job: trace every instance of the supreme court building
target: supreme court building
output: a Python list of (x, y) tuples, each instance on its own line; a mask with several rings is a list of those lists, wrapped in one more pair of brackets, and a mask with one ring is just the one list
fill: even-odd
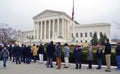
[[(72, 21), (71, 17), (64, 12), (51, 10), (46, 10), (37, 15), (33, 17), (34, 23), (33, 21), (34, 25), (34, 26), (33, 30), (27, 31), (21, 31), (19, 34), (18, 40), (20, 40), (17, 42), (24, 43), (30, 43), (28, 42), (35, 43), (39, 43), (41, 41), (46, 43), (47, 42), (53, 41), (56, 42), (63, 42), (63, 43), (67, 42), (71, 42), (72, 36), (70, 35), (74, 34), (72, 32)], [(101, 23), (85, 24), (80, 24), (76, 21), (74, 21), (75, 31), (74, 29), (75, 37), (75, 42), (85, 43), (89, 43), (91, 39), (94, 32), (97, 32), (98, 36), (99, 39), (99, 34), (101, 31), (104, 35), (104, 32), (109, 39), (110, 37), (110, 24), (106, 23)], [(22, 37), (19, 36), (23, 35), (22, 36)]]

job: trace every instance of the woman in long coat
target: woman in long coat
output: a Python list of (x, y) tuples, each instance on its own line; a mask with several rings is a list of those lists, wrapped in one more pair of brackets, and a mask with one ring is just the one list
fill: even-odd
[(34, 60), (35, 64), (36, 63), (37, 55), (37, 50), (38, 50), (36, 46), (35, 45), (34, 43), (32, 47), (32, 52)]
[(92, 46), (90, 43), (87, 51), (87, 55), (88, 67), (87, 69), (92, 69), (92, 63), (93, 59)]

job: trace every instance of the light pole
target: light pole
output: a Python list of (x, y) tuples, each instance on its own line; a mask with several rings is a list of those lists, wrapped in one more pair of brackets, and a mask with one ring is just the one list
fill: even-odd
[(31, 40), (33, 39), (32, 36), (29, 36), (28, 38), (30, 41), (30, 46), (31, 44)]

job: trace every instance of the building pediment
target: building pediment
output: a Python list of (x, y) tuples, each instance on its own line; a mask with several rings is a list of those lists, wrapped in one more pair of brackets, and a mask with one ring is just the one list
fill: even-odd
[(60, 15), (64, 15), (66, 13), (57, 11), (51, 10), (46, 10), (33, 17), (33, 19), (38, 19), (48, 17)]

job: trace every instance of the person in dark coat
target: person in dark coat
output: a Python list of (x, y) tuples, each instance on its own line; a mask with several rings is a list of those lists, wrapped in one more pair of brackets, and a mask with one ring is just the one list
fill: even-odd
[(21, 49), (19, 45), (15, 45), (14, 49), (14, 53), (16, 58), (16, 64), (21, 64), (20, 58), (21, 54)]
[(49, 67), (52, 68), (53, 67), (52, 60), (54, 56), (55, 48), (55, 44), (54, 46), (53, 41), (51, 41), (48, 45), (46, 49), (47, 49), (47, 67), (51, 66)]
[(26, 49), (26, 45), (22, 44), (21, 49), (21, 62), (24, 62), (25, 64), (25, 56), (26, 52), (25, 54)]
[(97, 46), (96, 56), (98, 67), (95, 69), (101, 69), (102, 61), (102, 48), (100, 43), (98, 43)]
[(117, 70), (120, 71), (120, 42), (117, 42), (117, 46), (115, 50), (116, 52), (116, 60), (117, 66)]
[(42, 64), (44, 60), (44, 45), (43, 47), (42, 43), (41, 41), (38, 51), (39, 57), (39, 63)]
[(31, 45), (27, 46), (25, 51), (26, 55), (25, 53), (26, 63), (29, 64), (30, 64), (31, 60), (31, 46), (29, 46)]
[(109, 39), (106, 39), (105, 41), (106, 45), (105, 43), (105, 48), (104, 52), (106, 61), (107, 67), (105, 70), (107, 72), (111, 72), (111, 44), (109, 43)]
[(7, 50), (8, 48), (9, 53), (10, 61), (12, 60), (12, 49), (13, 51), (12, 45), (8, 45)]
[(82, 56), (82, 50), (80, 45), (76, 45), (74, 49), (73, 54), (75, 59), (75, 63), (76, 65), (75, 69), (81, 69)]
[(4, 45), (0, 44), (0, 60), (2, 60), (2, 52), (3, 46)]
[(14, 62), (16, 57), (15, 54), (15, 46), (17, 45), (12, 45), (12, 49), (13, 47), (12, 52), (12, 58), (13, 56), (12, 62)]

